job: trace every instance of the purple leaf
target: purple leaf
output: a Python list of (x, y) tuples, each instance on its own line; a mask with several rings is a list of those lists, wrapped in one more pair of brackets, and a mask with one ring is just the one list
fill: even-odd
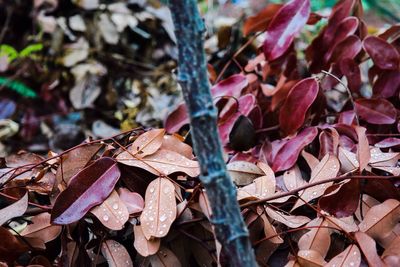
[(359, 116), (364, 120), (372, 124), (391, 124), (395, 123), (397, 114), (396, 108), (394, 107), (392, 103), (384, 99), (358, 99), (355, 103), (356, 111)]
[(385, 71), (380, 74), (375, 82), (373, 86), (373, 90), (374, 94), (383, 98), (389, 98), (395, 95), (399, 91), (400, 87), (400, 72), (396, 70), (394, 71)]
[(168, 133), (173, 133), (179, 131), (180, 128), (185, 125), (189, 123), (189, 117), (188, 117), (186, 105), (182, 103), (176, 107), (167, 117), (164, 123), (165, 128)]
[(390, 44), (384, 40), (378, 37), (373, 36), (369, 36), (363, 40), (363, 46), (366, 51), (370, 56), (375, 65), (382, 69), (389, 70), (395, 70), (399, 68), (400, 60), (400, 56), (396, 49)]
[(248, 82), (247, 77), (241, 74), (235, 74), (226, 79), (223, 80), (214, 85), (211, 89), (211, 93), (213, 97), (214, 98), (224, 96), (231, 96), (236, 97), (236, 98), (240, 96), (242, 90), (248, 85)]

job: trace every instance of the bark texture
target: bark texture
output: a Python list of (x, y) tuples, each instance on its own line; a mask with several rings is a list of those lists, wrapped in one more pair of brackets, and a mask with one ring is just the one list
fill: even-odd
[(236, 197), (236, 190), (227, 172), (222, 153), (217, 127), (217, 112), (212, 100), (203, 45), (204, 41), (205, 26), (197, 8), (197, 0), (170, 0), (169, 5), (172, 13), (179, 52), (179, 59), (178, 80), (182, 87), (184, 97), (190, 117), (191, 131), (194, 149), (201, 167), (200, 179), (206, 189), (212, 211), (212, 224), (214, 225), (217, 238), (222, 245), (230, 262), (229, 266), (257, 266), (253, 250), (249, 241), (247, 228), (244, 223)]

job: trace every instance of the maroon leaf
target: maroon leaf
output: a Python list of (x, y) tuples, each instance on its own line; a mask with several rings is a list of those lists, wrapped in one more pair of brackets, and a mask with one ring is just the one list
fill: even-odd
[(164, 123), (165, 128), (168, 133), (173, 133), (179, 131), (181, 127), (189, 123), (189, 118), (187, 114), (187, 109), (185, 104), (183, 103), (182, 103), (176, 107), (173, 111), (168, 114)]
[(268, 5), (262, 10), (257, 14), (254, 16), (249, 17), (244, 23), (243, 28), (243, 33), (245, 37), (249, 34), (265, 30), (269, 24), (271, 20), (276, 13), (282, 6), (282, 4), (275, 4), (273, 3)]
[[(0, 226), (0, 261), (4, 261), (12, 263), (15, 260), (24, 252), (29, 250), (29, 248), (25, 243), (21, 241), (8, 230), (5, 228)], [(9, 265), (4, 265), (7, 266)]]
[(211, 88), (211, 92), (213, 97), (214, 98), (222, 96), (228, 96), (239, 97), (242, 90), (248, 85), (248, 82), (247, 77), (241, 74), (235, 74), (226, 79), (221, 81), (216, 84)]
[(306, 23), (310, 14), (310, 0), (293, 0), (283, 6), (273, 18), (268, 27), (266, 34), (266, 38), (263, 45), (263, 49), (267, 60), (271, 61), (281, 56), (289, 47), (293, 41), (294, 38), (300, 31)]
[(309, 127), (300, 132), (299, 134), (291, 139), (282, 146), (277, 153), (277, 154), (273, 160), (272, 169), (276, 172), (286, 170), (292, 167), (296, 162), (301, 151), (304, 147), (312, 142), (316, 136), (317, 136), (318, 132), (317, 128), (313, 127)]
[(347, 58), (353, 59), (361, 50), (362, 48), (362, 43), (358, 36), (352, 35), (350, 36), (349, 36), (337, 45), (334, 50), (331, 57), (329, 62), (339, 62)]
[(359, 90), (361, 86), (361, 74), (360, 69), (357, 63), (353, 60), (349, 58), (346, 58), (339, 63), (339, 66), (341, 71), (346, 77), (348, 82), (348, 86), (351, 91), (359, 94)]
[(398, 71), (385, 71), (380, 74), (378, 78), (374, 84), (373, 89), (374, 94), (379, 96), (383, 98), (389, 98), (393, 96), (399, 91), (400, 87), (400, 72)]
[(400, 56), (396, 49), (390, 44), (384, 40), (378, 37), (372, 36), (368, 36), (370, 37), (365, 38), (363, 42), (363, 46), (366, 51), (370, 56), (375, 65), (382, 69), (391, 70), (395, 70), (399, 68), (400, 60)]
[(334, 185), (327, 189), (328, 193), (324, 193), (326, 194), (320, 198), (318, 204), (321, 209), (338, 218), (341, 218), (351, 216), (357, 210), (359, 201), (360, 189), (359, 180), (353, 179), (340, 185)]
[(360, 118), (361, 118), (369, 123), (374, 124), (391, 124), (395, 123), (397, 113), (395, 108), (392, 103), (384, 99), (358, 99), (355, 103), (356, 111)]
[(290, 135), (297, 131), (302, 125), (305, 119), (306, 113), (309, 108), (312, 104), (316, 98), (318, 94), (318, 83), (316, 79), (312, 78), (306, 78), (297, 83), (291, 90), (288, 95), (280, 111), (279, 123), (281, 128), (284, 133)]
[(55, 202), (51, 214), (52, 222), (58, 224), (68, 224), (76, 221), (83, 217), (91, 208), (103, 202), (112, 191), (120, 176), (120, 172), (116, 162), (111, 158), (103, 157), (87, 167), (72, 177), (68, 186), (67, 189), (60, 193)]

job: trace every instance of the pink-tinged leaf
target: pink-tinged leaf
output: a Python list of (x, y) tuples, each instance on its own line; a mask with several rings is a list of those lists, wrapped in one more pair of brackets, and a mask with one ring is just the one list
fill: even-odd
[[(4, 262), (4, 261), (12, 263), (13, 262), (25, 252), (30, 250), (29, 246), (24, 242), (11, 233), (11, 231), (4, 227), (0, 227), (0, 261)], [(10, 266), (8, 265), (2, 265), (5, 266)], [(13, 263), (11, 266), (14, 265)]]
[(32, 223), (33, 224), (29, 224), (21, 233), (21, 237), (22, 236), (29, 238), (37, 238), (41, 240), (45, 243), (46, 243), (53, 240), (58, 237), (61, 232), (62, 228), (61, 226), (53, 225), (51, 224), (50, 220), (51, 216), (50, 213), (44, 212), (46, 213), (41, 213), (35, 216), (31, 219)]
[(176, 134), (173, 135), (165, 135), (162, 142), (161, 149), (167, 150), (174, 151), (184, 156), (189, 159), (194, 159), (192, 147), (182, 141), (185, 140), (180, 135)]
[(367, 166), (370, 160), (371, 156), (369, 147), (369, 143), (366, 134), (366, 128), (358, 126), (354, 126), (355, 129), (358, 137), (357, 154), (357, 159), (359, 163), (360, 172), (362, 172)]
[(72, 177), (68, 186), (67, 189), (60, 193), (55, 202), (51, 214), (52, 222), (58, 224), (68, 224), (76, 221), (80, 219), (93, 207), (103, 202), (109, 195), (111, 193), (121, 174), (115, 161), (111, 158), (103, 157), (85, 168)]
[(168, 133), (172, 133), (177, 132), (185, 125), (189, 123), (189, 117), (188, 117), (186, 105), (183, 103), (179, 104), (174, 110), (169, 113), (164, 122), (164, 125), (165, 129)]
[(377, 143), (375, 143), (375, 147), (382, 148), (388, 148), (395, 147), (400, 145), (400, 138), (389, 137)]
[(325, 129), (321, 132), (319, 136), (320, 146), (319, 158), (321, 158), (327, 154), (329, 153), (337, 156), (338, 152), (339, 140), (339, 135), (335, 128), (331, 127)]
[(345, 173), (348, 172), (353, 171), (358, 168), (359, 168), (359, 163), (357, 159), (357, 155), (356, 154), (345, 149), (341, 147), (339, 147), (339, 150), (338, 157), (341, 164), (341, 171)]
[(133, 267), (133, 263), (131, 258), (128, 252), (125, 247), (116, 241), (112, 240), (107, 240), (101, 244), (101, 251), (103, 255), (106, 259), (109, 267)]
[(301, 152), (301, 156), (304, 158), (308, 165), (311, 170), (315, 168), (318, 165), (319, 161), (319, 160), (310, 153), (309, 153), (304, 150)]
[(310, 222), (305, 226), (310, 227), (318, 227), (316, 228), (312, 228), (306, 233), (299, 238), (298, 244), (299, 250), (312, 250), (316, 251), (324, 258), (328, 252), (331, 242), (330, 232), (331, 230), (327, 228), (328, 224), (328, 221), (322, 218), (316, 218)]
[(369, 163), (371, 166), (376, 167), (393, 167), (397, 166), (397, 163), (400, 158), (400, 153), (396, 153), (392, 152), (384, 153), (378, 148), (374, 147), (375, 148), (371, 148), (370, 152), (371, 156)]
[(351, 35), (354, 34), (358, 27), (359, 23), (359, 22), (358, 18), (354, 17), (348, 17), (341, 21), (337, 28), (333, 39), (333, 43), (331, 43), (327, 51), (324, 56), (324, 61), (327, 62), (329, 61), (330, 57), (338, 44)]
[(373, 36), (369, 36), (363, 40), (363, 46), (366, 51), (370, 56), (375, 65), (381, 69), (388, 70), (395, 70), (399, 68), (400, 60), (400, 56), (395, 47), (390, 44), (384, 40), (378, 37)]
[(385, 267), (383, 266), (385, 266), (381, 259), (377, 253), (376, 247), (376, 243), (375, 242), (371, 237), (364, 233), (359, 231), (359, 232), (354, 233), (354, 236), (369, 266)]
[[(309, 183), (315, 183), (313, 182), (321, 181), (336, 177), (339, 171), (340, 165), (338, 160), (335, 156), (327, 154), (316, 167), (312, 170), (311, 175), (311, 179), (310, 177)], [(296, 202), (292, 209), (293, 210), (316, 198), (320, 197), (324, 192), (326, 188), (333, 184), (333, 182), (329, 182), (308, 188), (299, 192), (299, 198)]]
[[(301, 172), (297, 165), (295, 165), (295, 166), (286, 171), (283, 176), (284, 183), (287, 189), (289, 190), (293, 190), (300, 187), (308, 183), (302, 178), (302, 176)], [(319, 161), (317, 164), (318, 165)]]
[(117, 157), (117, 161), (123, 164), (138, 167), (157, 175), (163, 174), (164, 175), (169, 175), (176, 172), (182, 172), (194, 177), (198, 176), (200, 173), (198, 162), (189, 159), (181, 155), (176, 152), (167, 150), (160, 149), (155, 153), (151, 155), (145, 157), (141, 159), (133, 157), (130, 153), (126, 151), (121, 153)]
[(153, 238), (149, 240), (147, 240), (143, 233), (142, 226), (140, 225), (135, 225), (133, 226), (134, 234), (134, 246), (137, 252), (144, 257), (146, 257), (154, 254), (158, 251), (160, 247), (161, 239), (157, 238)]
[(262, 162), (258, 162), (257, 166), (266, 174), (254, 180), (255, 188), (255, 194), (258, 198), (262, 198), (273, 195), (275, 193), (276, 185), (276, 181), (274, 173), (272, 169), (266, 164)]
[(396, 95), (400, 88), (400, 72), (396, 70), (392, 71), (385, 71), (380, 74), (378, 78), (375, 82), (373, 86), (373, 90), (374, 94), (383, 98), (389, 98), (395, 95)]
[(229, 173), (231, 178), (236, 185), (247, 185), (253, 182), (255, 178), (262, 176), (263, 174), (262, 170), (256, 165), (252, 163), (244, 161), (235, 161), (228, 164), (227, 165), (227, 169)]
[(246, 19), (243, 26), (243, 35), (246, 36), (252, 33), (253, 33), (266, 30), (266, 29), (273, 17), (279, 10), (282, 6), (282, 4), (276, 4), (272, 3), (270, 4), (269, 4), (262, 10), (257, 14)]
[(286, 51), (292, 43), (295, 37), (300, 31), (306, 23), (310, 14), (310, 0), (293, 0), (286, 4), (277, 12), (268, 26), (266, 33), (266, 37), (263, 46), (263, 50), (267, 60), (271, 61), (279, 57), (286, 52)]
[(396, 108), (393, 105), (393, 104), (385, 99), (367, 99), (363, 98), (355, 101), (356, 111), (360, 118), (361, 118), (369, 123), (374, 124), (391, 124), (395, 123), (397, 114)]
[(386, 263), (387, 267), (394, 267), (399, 266), (400, 262), (400, 245), (399, 247), (400, 240), (400, 236), (397, 236), (385, 250), (382, 256), (383, 261)]
[(355, 112), (353, 110), (349, 110), (347, 111), (341, 112), (338, 120), (338, 124), (343, 124), (348, 125), (350, 126), (355, 124)]
[(0, 209), (0, 225), (2, 225), (12, 218), (18, 217), (24, 215), (24, 214), (28, 207), (28, 193), (25, 193), (25, 194), (22, 198), (8, 206), (4, 208)]
[(150, 262), (152, 267), (168, 267), (166, 266), (180, 267), (182, 266), (179, 260), (175, 254), (169, 249), (165, 247), (161, 247), (157, 253), (149, 257)]
[(117, 192), (114, 190), (104, 202), (97, 206), (93, 208), (90, 212), (95, 215), (104, 226), (112, 230), (121, 230), (124, 226), (124, 224), (128, 221), (129, 217), (129, 213), (127, 208), (120, 198)]
[(144, 207), (144, 201), (141, 195), (135, 192), (132, 192), (125, 188), (119, 188), (118, 191), (119, 196), (121, 200), (125, 205), (127, 208), (129, 214), (131, 214), (138, 213), (142, 211)]
[(331, 57), (329, 62), (339, 62), (345, 59), (351, 59), (355, 58), (362, 48), (362, 43), (358, 36), (352, 35), (350, 36), (349, 36), (337, 45), (334, 50)]
[(130, 148), (130, 152), (134, 155), (141, 158), (154, 153), (160, 148), (162, 144), (165, 131), (164, 129), (156, 129), (148, 131), (142, 134), (135, 140)]
[(208, 220), (210, 220), (212, 215), (212, 211), (207, 194), (206, 193), (203, 189), (199, 194), (199, 202), (198, 202), (202, 212), (206, 216)]
[(297, 83), (290, 91), (283, 105), (280, 110), (279, 124), (281, 129), (285, 134), (289, 135), (294, 133), (303, 125), (307, 111), (317, 97), (319, 88), (317, 80), (314, 78), (306, 78)]
[(360, 231), (364, 232), (374, 239), (384, 247), (386, 247), (389, 245), (386, 237), (390, 236), (393, 230), (398, 223), (400, 219), (400, 201), (393, 199), (389, 199), (381, 204), (371, 207), (366, 214), (363, 221), (359, 225)]
[(211, 93), (214, 99), (215, 98), (223, 96), (232, 96), (236, 98), (238, 98), (240, 95), (243, 89), (248, 86), (248, 81), (246, 77), (242, 74), (235, 74), (221, 81), (214, 85), (211, 89)]
[[(323, 266), (325, 266), (326, 262), (319, 252), (314, 250), (299, 250), (297, 254), (297, 259), (299, 266), (321, 267)], [(296, 266), (298, 265), (293, 265)]]
[(326, 193), (319, 199), (318, 204), (321, 209), (334, 216), (338, 218), (348, 217), (354, 214), (358, 207), (359, 202), (360, 190), (359, 180), (351, 179), (351, 180), (343, 183), (339, 185), (332, 185), (327, 191), (332, 188), (333, 192)]
[(276, 211), (272, 209), (267, 207), (266, 211), (269, 217), (274, 220), (282, 223), (291, 228), (297, 228), (302, 226), (305, 224), (310, 222), (309, 218), (305, 216), (297, 216), (285, 215), (284, 213)]
[(218, 129), (222, 144), (225, 145), (229, 142), (229, 135), (236, 121), (241, 115), (246, 116), (252, 111), (256, 103), (256, 99), (254, 95), (250, 94), (248, 94), (241, 96), (238, 100), (238, 108), (237, 112), (232, 115), (225, 121), (219, 125)]
[(173, 183), (166, 178), (159, 177), (150, 183), (146, 190), (145, 199), (145, 207), (140, 217), (143, 232), (147, 240), (149, 240), (153, 237), (163, 237), (167, 235), (172, 224), (176, 217), (176, 213), (175, 188)]
[(353, 59), (347, 58), (339, 62), (339, 66), (342, 73), (346, 76), (349, 88), (352, 92), (359, 93), (362, 83), (361, 78), (361, 74), (359, 66)]
[[(282, 238), (278, 235), (276, 230), (267, 217), (265, 213), (262, 213), (261, 216), (260, 216), (263, 221), (264, 225), (264, 234), (266, 238), (271, 238), (269, 239), (272, 243), (279, 244), (280, 244), (284, 242)], [(260, 214), (260, 211), (259, 212)]]
[(361, 255), (360, 251), (356, 245), (355, 244), (351, 244), (341, 253), (332, 259), (325, 265), (323, 265), (327, 267), (344, 266), (360, 266), (361, 262)]
[(276, 154), (276, 155), (273, 159), (272, 168), (275, 172), (282, 171), (286, 170), (292, 167), (296, 162), (300, 153), (303, 149), (306, 146), (312, 142), (316, 136), (317, 136), (318, 132), (317, 128), (313, 127), (309, 127), (300, 132), (298, 135), (292, 138), (283, 145)]

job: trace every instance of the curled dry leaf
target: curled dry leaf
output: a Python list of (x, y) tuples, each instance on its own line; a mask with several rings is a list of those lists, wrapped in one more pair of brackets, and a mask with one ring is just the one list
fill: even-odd
[(363, 221), (359, 225), (360, 231), (364, 232), (370, 236), (378, 242), (384, 247), (389, 246), (392, 241), (396, 236), (395, 233), (393, 236), (393, 230), (398, 223), (400, 219), (400, 202), (394, 199), (389, 199), (384, 202), (378, 205), (373, 206), (366, 214)]
[[(336, 177), (339, 171), (340, 165), (338, 160), (335, 156), (327, 154), (316, 167), (313, 171), (312, 169), (311, 177), (309, 183), (313, 183), (319, 181), (327, 180), (327, 179)], [(330, 183), (325, 183), (303, 190), (299, 194), (299, 198), (296, 202), (292, 209), (293, 210), (305, 204), (305, 202), (308, 202), (322, 195), (327, 187), (333, 184), (333, 182), (328, 182)]]
[(298, 216), (286, 215), (281, 212), (279, 212), (267, 207), (266, 211), (269, 217), (274, 220), (282, 223), (291, 228), (297, 228), (311, 221), (309, 218), (305, 216)]
[(376, 248), (376, 244), (374, 240), (369, 236), (363, 232), (356, 232), (354, 235), (357, 242), (369, 266), (374, 266), (381, 267), (385, 266), (381, 259), (377, 253)]
[(123, 202), (127, 209), (129, 214), (138, 213), (142, 211), (144, 207), (144, 201), (141, 195), (135, 192), (132, 192), (125, 188), (119, 188), (118, 191), (119, 197), (122, 202)]
[(28, 207), (28, 193), (26, 192), (24, 196), (20, 199), (12, 204), (0, 210), (0, 225), (2, 225), (12, 218), (18, 217), (24, 215), (24, 214)]
[(107, 240), (101, 244), (101, 251), (103, 255), (106, 259), (110, 267), (133, 267), (133, 263), (131, 258), (128, 252), (125, 247), (116, 241), (112, 240)]
[(330, 229), (326, 228), (329, 224), (328, 221), (321, 218), (316, 218), (310, 222), (305, 226), (310, 227), (315, 227), (317, 228), (312, 228), (299, 239), (298, 244), (299, 250), (313, 250), (318, 252), (323, 258), (326, 256), (331, 244)]
[(153, 238), (149, 240), (146, 239), (142, 230), (142, 226), (140, 225), (135, 225), (133, 226), (134, 236), (134, 246), (137, 252), (144, 257), (155, 254), (159, 249), (160, 247), (160, 239), (158, 238)]
[[(374, 206), (380, 204), (380, 202), (374, 198), (366, 194), (364, 194), (361, 201), (360, 205), (357, 210), (355, 214), (357, 219), (360, 221), (362, 221), (368, 211)], [(362, 215), (361, 213), (362, 210)], [(361, 206), (361, 210), (360, 208)]]
[(295, 166), (288, 170), (283, 174), (283, 180), (285, 185), (288, 190), (293, 190), (300, 187), (308, 183), (302, 178), (302, 176), (301, 172), (297, 165), (295, 165)]
[(0, 226), (0, 261), (10, 262), (11, 263), (15, 261), (21, 254), (29, 250), (29, 248), (26, 243), (22, 242), (19, 238), (13, 235), (9, 230), (5, 228)]
[(265, 213), (262, 213), (261, 218), (263, 221), (264, 225), (264, 229), (265, 239), (267, 239), (271, 242), (275, 244), (280, 244), (284, 242), (282, 238), (278, 235), (276, 230), (275, 228), (268, 219)]
[(126, 222), (128, 221), (129, 217), (129, 213), (127, 208), (124, 203), (120, 198), (117, 192), (114, 190), (104, 202), (97, 206), (93, 208), (90, 212), (96, 216), (103, 225), (112, 230), (121, 230)]
[(357, 155), (341, 147), (340, 146), (338, 152), (338, 156), (341, 166), (341, 171), (345, 173), (352, 171), (358, 168), (359, 168), (359, 163), (357, 159)]
[(146, 170), (154, 174), (158, 175), (162, 174), (165, 175), (169, 175), (176, 172), (182, 172), (187, 174), (192, 177), (197, 177), (200, 173), (198, 162), (189, 159), (181, 155), (176, 152), (162, 149), (161, 149), (154, 153), (142, 158), (141, 159), (133, 156), (127, 151), (123, 152), (117, 156), (117, 161), (124, 164), (141, 168)]
[(319, 252), (314, 250), (299, 250), (297, 256), (297, 260), (300, 265), (300, 266), (319, 267), (325, 266), (326, 262)]
[(161, 247), (157, 253), (149, 257), (151, 264), (152, 267), (165, 267), (167, 266), (180, 267), (182, 266), (179, 260), (175, 254), (172, 251), (165, 247)]
[(382, 255), (383, 262), (384, 261), (388, 267), (392, 267), (399, 266), (400, 262), (400, 245), (399, 247), (400, 242), (400, 238), (398, 235), (391, 243), (389, 247), (388, 246)]
[(111, 158), (103, 157), (76, 174), (76, 175), (71, 178), (68, 188), (59, 194), (54, 204), (51, 214), (52, 222), (58, 224), (68, 224), (76, 221), (83, 217), (91, 208), (103, 202), (113, 190), (121, 174), (117, 166), (117, 163)]
[(356, 245), (355, 244), (351, 244), (341, 253), (329, 261), (325, 266), (329, 267), (342, 266), (360, 266), (361, 262), (361, 255), (360, 251)]
[(130, 152), (137, 157), (142, 158), (148, 155), (150, 155), (154, 153), (160, 148), (162, 144), (165, 131), (164, 129), (156, 129), (148, 131), (142, 134), (135, 140), (130, 148)]
[(376, 167), (393, 167), (397, 166), (397, 163), (400, 158), (400, 153), (384, 153), (378, 148), (373, 147), (370, 151), (371, 157), (369, 162), (371, 166)]
[(176, 134), (173, 135), (164, 135), (162, 145), (161, 144), (161, 149), (167, 150), (174, 151), (184, 156), (189, 159), (193, 159), (193, 152), (192, 147), (182, 141), (185, 140), (180, 135)]
[(371, 157), (369, 147), (369, 143), (366, 134), (366, 128), (358, 126), (354, 126), (358, 138), (357, 153), (357, 160), (358, 158), (360, 172), (362, 172), (367, 166)]
[(42, 213), (35, 216), (31, 219), (32, 223), (33, 224), (29, 224), (21, 233), (21, 237), (22, 236), (29, 238), (37, 238), (41, 240), (45, 243), (46, 243), (53, 240), (58, 237), (58, 236), (61, 232), (62, 228), (61, 226), (53, 225), (51, 224), (50, 220), (51, 216), (50, 213), (44, 212), (46, 213)]
[(244, 161), (236, 161), (227, 164), (227, 169), (234, 183), (241, 186), (251, 184), (254, 180), (254, 179), (264, 174), (262, 170), (256, 165), (252, 163)]
[(172, 224), (176, 217), (176, 213), (175, 188), (173, 183), (167, 179), (159, 177), (150, 183), (146, 189), (145, 200), (145, 206), (140, 218), (143, 233), (148, 240), (154, 237), (158, 237), (158, 238), (166, 236)]
[(203, 213), (208, 219), (209, 220), (211, 219), (212, 211), (207, 195), (205, 191), (203, 189), (199, 194), (199, 205)]
[(311, 170), (315, 168), (318, 165), (319, 161), (318, 159), (311, 154), (307, 152), (304, 149), (301, 153), (302, 157), (304, 158)]

